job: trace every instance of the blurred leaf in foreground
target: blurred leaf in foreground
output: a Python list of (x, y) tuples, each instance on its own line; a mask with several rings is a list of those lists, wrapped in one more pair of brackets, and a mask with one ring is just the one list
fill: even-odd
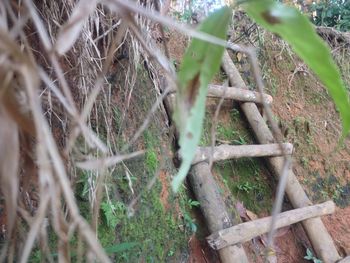
[[(179, 171), (172, 183), (172, 189), (176, 192), (185, 178), (190, 168), (193, 157), (194, 158), (195, 152), (201, 136), (203, 120), (205, 111), (205, 104), (208, 86), (212, 78), (219, 69), (224, 48), (198, 39), (193, 39), (184, 57), (178, 76), (178, 90), (176, 98), (176, 104), (174, 114), (174, 118), (176, 126), (179, 132), (179, 138), (180, 154), (182, 161)], [(223, 39), (226, 37), (226, 31), (231, 15), (231, 8), (224, 7), (210, 15), (202, 24), (198, 29), (201, 31)]]
[(350, 106), (348, 92), (343, 84), (339, 70), (333, 60), (329, 49), (321, 38), (317, 34), (314, 28), (307, 18), (296, 9), (292, 7), (284, 5), (273, 0), (246, 0), (243, 6), (247, 13), (252, 18), (258, 23), (270, 31), (279, 35), (290, 44), (294, 50), (317, 75), (325, 86), (333, 99), (339, 111), (343, 127), (342, 139), (348, 134), (350, 129)]

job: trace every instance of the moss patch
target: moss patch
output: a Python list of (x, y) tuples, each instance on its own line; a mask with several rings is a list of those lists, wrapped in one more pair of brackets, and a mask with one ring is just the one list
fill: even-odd
[[(230, 192), (236, 199), (244, 203), (245, 207), (257, 213), (266, 212), (270, 211), (272, 204), (272, 193), (268, 175), (269, 174), (262, 161), (256, 158), (243, 158), (236, 160), (227, 160), (214, 164), (214, 171)], [(253, 144), (254, 140), (245, 121), (244, 117), (235, 105), (231, 102), (225, 102), (222, 109), (217, 122), (216, 137), (216, 145), (225, 144), (238, 145), (249, 144)], [(213, 123), (213, 113), (216, 107), (210, 107), (213, 109), (207, 111), (201, 143), (202, 146), (210, 146), (211, 126)], [(213, 104), (216, 105), (215, 101)]]

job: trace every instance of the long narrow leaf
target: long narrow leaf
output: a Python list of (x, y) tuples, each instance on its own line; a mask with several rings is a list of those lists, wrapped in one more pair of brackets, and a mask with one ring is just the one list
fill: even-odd
[[(176, 192), (188, 173), (198, 144), (201, 136), (203, 120), (205, 111), (205, 104), (208, 86), (212, 78), (219, 69), (224, 48), (216, 45), (210, 44), (201, 40), (193, 39), (184, 57), (178, 76), (179, 85), (176, 100), (176, 107), (174, 113), (174, 118), (179, 134), (179, 138), (180, 154), (182, 161), (179, 171), (172, 183), (172, 189)], [(199, 30), (217, 37), (224, 39), (226, 36), (226, 31), (231, 15), (231, 9), (224, 7), (211, 15), (204, 21)]]
[(343, 139), (349, 133), (350, 127), (350, 106), (348, 92), (345, 87), (338, 68), (332, 58), (330, 50), (317, 34), (314, 28), (305, 16), (301, 14), (298, 10), (292, 7), (284, 5), (273, 0), (248, 0), (243, 5), (249, 16), (253, 18), (258, 23), (270, 31), (276, 33), (289, 43), (294, 50), (317, 75), (327, 89), (334, 101), (336, 106), (339, 111), (343, 126), (343, 131), (342, 135)]

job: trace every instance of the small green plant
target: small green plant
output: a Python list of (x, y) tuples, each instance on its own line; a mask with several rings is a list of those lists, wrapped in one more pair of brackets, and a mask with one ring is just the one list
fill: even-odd
[(249, 182), (243, 182), (245, 183), (241, 183), (237, 185), (238, 190), (248, 193), (249, 193), (256, 188), (256, 187)]
[(169, 257), (175, 256), (173, 255), (175, 254), (174, 250), (171, 249), (171, 251), (170, 249), (167, 255)]
[(173, 14), (176, 18), (177, 19), (183, 22), (189, 23), (191, 21), (192, 15), (193, 14), (192, 10), (188, 9), (185, 9), (183, 13), (177, 11), (173, 12)]
[(217, 128), (217, 130), (218, 138), (221, 139), (229, 141), (231, 141), (233, 138), (237, 133), (236, 131), (232, 130), (232, 128), (229, 128), (219, 124)]
[(335, 187), (335, 189), (333, 193), (332, 198), (334, 200), (338, 200), (343, 193), (344, 193), (344, 190), (343, 190), (341, 185), (337, 183)]
[(197, 226), (194, 219), (186, 212), (185, 212), (183, 216), (184, 221), (185, 225), (185, 228), (191, 232), (192, 233), (196, 233), (197, 231)]
[(303, 167), (306, 168), (309, 166), (309, 159), (308, 158), (303, 156), (300, 160)]
[(312, 5), (311, 11), (313, 11), (317, 14), (312, 19), (313, 23), (319, 26), (335, 27), (337, 29), (341, 31), (346, 31), (350, 30), (350, 2), (342, 0), (330, 0), (326, 1), (321, 1)]
[(157, 168), (158, 164), (158, 162), (157, 153), (153, 150), (155, 149), (150, 149), (146, 151), (146, 165), (150, 172), (155, 172)]
[(200, 205), (200, 203), (199, 202), (195, 200), (189, 199), (188, 202), (188, 204), (191, 210), (193, 207), (199, 207)]
[(237, 140), (233, 140), (233, 143), (240, 145), (244, 145), (248, 143), (247, 142), (245, 138), (245, 136), (240, 136), (239, 134), (239, 138)]
[(308, 247), (306, 251), (306, 256), (303, 258), (309, 261), (311, 261), (315, 263), (322, 263), (322, 261), (314, 256), (312, 252)]
[(113, 202), (115, 203), (105, 201), (101, 203), (101, 209), (105, 218), (107, 226), (110, 228), (114, 229), (119, 222), (122, 215), (123, 216), (125, 214), (126, 208), (124, 204), (120, 202)]

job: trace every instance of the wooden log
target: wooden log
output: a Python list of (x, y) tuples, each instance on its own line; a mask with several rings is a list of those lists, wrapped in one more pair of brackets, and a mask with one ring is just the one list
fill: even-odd
[[(189, 175), (189, 179), (190, 181), (197, 200), (200, 202), (200, 207), (206, 221), (209, 231), (212, 233), (232, 226), (233, 222), (228, 214), (225, 203), (221, 195), (218, 187), (210, 171), (208, 163), (202, 162), (193, 166)], [(241, 245), (234, 245), (232, 246), (228, 246), (218, 251), (222, 263), (237, 262), (248, 263), (248, 260), (243, 248)]]
[[(335, 262), (341, 258), (338, 253), (332, 239), (320, 218), (311, 218), (313, 219), (304, 220), (302, 224), (309, 238), (318, 257), (322, 259), (326, 263), (331, 262)], [(241, 108), (252, 128), (256, 137), (261, 144), (273, 143), (275, 142), (273, 136), (266, 123), (262, 117), (257, 107), (254, 103), (242, 103)], [(294, 208), (299, 208), (311, 205), (312, 203), (307, 196), (292, 170), (290, 169), (288, 176), (288, 181), (286, 187), (286, 193)], [(222, 66), (228, 76), (231, 85), (241, 88), (246, 88), (243, 80), (228, 54), (225, 50)], [(283, 157), (269, 157), (267, 161), (271, 171), (278, 179), (280, 175), (283, 167)]]
[[(210, 85), (209, 84), (208, 89), (207, 97), (220, 98), (224, 95), (225, 99), (230, 99), (242, 102), (252, 102), (260, 104), (262, 103), (262, 99), (268, 104), (271, 104), (273, 100), (272, 96), (265, 94), (264, 93), (262, 98), (258, 92), (256, 92), (245, 89), (233, 87), (226, 87), (218, 85)], [(173, 90), (174, 93), (177, 90)]]
[[(210, 246), (215, 249), (221, 249), (227, 246), (242, 243), (250, 240), (256, 237), (266, 233), (270, 230), (272, 216), (263, 218), (247, 222), (228, 228), (215, 232), (206, 238)], [(311, 218), (329, 214), (334, 213), (335, 209), (335, 205), (333, 201), (327, 201), (327, 202), (320, 204), (292, 210), (281, 213), (277, 216), (276, 223), (276, 229), (291, 225), (304, 220)]]
[(231, 87), (225, 87), (217, 85), (209, 85), (208, 92), (208, 97), (215, 97), (220, 98), (224, 95), (226, 99), (232, 99), (237, 101), (246, 102), (252, 102), (261, 104), (264, 99), (267, 104), (271, 104), (273, 100), (272, 96), (271, 96), (267, 94), (263, 94), (263, 98), (261, 98), (260, 93), (257, 92), (239, 88)]
[[(202, 162), (204, 163), (199, 163), (193, 166), (188, 176), (194, 193), (197, 199), (200, 203), (200, 207), (207, 224), (208, 228), (211, 233), (233, 225), (235, 223), (239, 223), (233, 221), (227, 211), (227, 208), (209, 168), (209, 164)], [(222, 263), (240, 262), (245, 263), (249, 263), (243, 247), (234, 245), (225, 248), (218, 251), (219, 256)], [(165, 105), (169, 115), (172, 116), (175, 100), (175, 94), (169, 94), (165, 100)], [(177, 130), (174, 134), (178, 135)]]
[[(280, 148), (278, 144), (251, 145), (230, 145), (224, 144), (219, 146), (214, 147), (213, 156), (213, 162), (220, 161), (231, 159), (235, 159), (245, 157), (258, 157), (275, 156), (279, 156), (284, 155)], [(192, 163), (195, 164), (204, 161), (208, 161), (212, 153), (212, 147), (198, 147), (195, 158)], [(293, 150), (293, 145), (288, 143), (284, 143), (283, 146), (284, 151), (288, 154), (292, 154)]]

